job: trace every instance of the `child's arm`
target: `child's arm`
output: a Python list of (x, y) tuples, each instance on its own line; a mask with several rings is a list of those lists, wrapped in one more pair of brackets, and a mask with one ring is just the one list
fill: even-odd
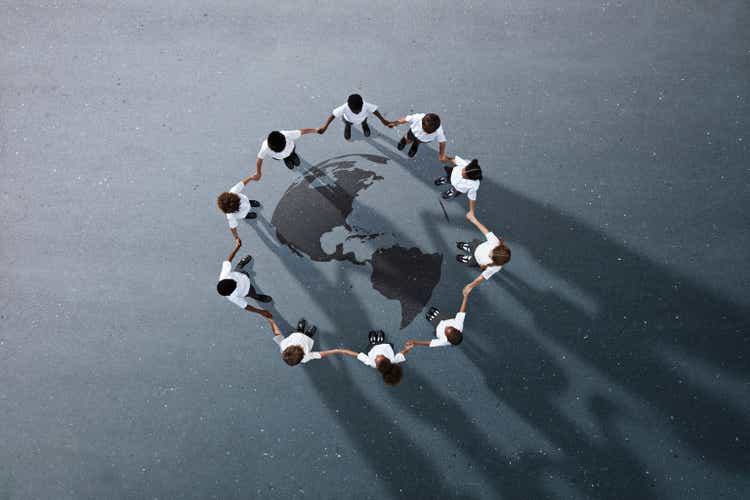
[(445, 155), (446, 143), (447, 142), (440, 142), (439, 145), (439, 160), (442, 162), (450, 162), (451, 159)]
[(233, 258), (235, 257), (241, 246), (241, 240), (238, 239), (240, 238), (235, 238), (237, 239), (236, 244), (234, 248), (227, 258), (226, 260), (230, 262), (232, 262)]
[[(244, 309), (250, 312), (256, 313), (262, 316), (267, 319), (272, 319), (272, 314), (268, 311), (264, 309), (255, 308), (255, 307), (248, 305), (246, 305)], [(273, 325), (272, 328), (273, 330)]]
[(467, 213), (466, 218), (470, 221), (479, 229), (482, 234), (486, 236), (490, 231), (480, 222), (477, 219), (473, 211), (471, 211)]
[(241, 246), (241, 240), (238, 235), (237, 228), (230, 228), (230, 230), (233, 236), (237, 243), (238, 247)]
[(431, 342), (432, 341), (430, 341), (411, 340), (406, 343), (406, 347), (411, 346), (413, 346), (412, 347), (417, 345), (430, 346)]
[(270, 325), (274, 336), (279, 336), (283, 337), (282, 333), (279, 328), (275, 322), (272, 318), (266, 318)]
[(358, 354), (353, 351), (346, 349), (331, 349), (333, 350), (321, 351), (319, 352), (321, 359), (331, 355), (338, 354), (344, 354), (349, 355), (356, 358)]
[(323, 126), (322, 126), (316, 130), (318, 134), (324, 134), (330, 124), (335, 119), (334, 115), (331, 114), (327, 119)]
[(372, 113), (377, 117), (378, 117), (383, 125), (388, 126), (389, 126), (390, 122), (383, 117), (379, 111), (380, 110), (376, 110)]
[(472, 290), (474, 288), (480, 284), (486, 279), (480, 274), (478, 277), (464, 287), (462, 291), (464, 295), (465, 298), (468, 298), (468, 295)]
[(475, 214), (475, 200), (473, 200), (469, 199), (469, 211), (467, 214), (467, 219), (468, 217), (468, 213), (473, 214), (471, 215)]
[(314, 133), (317, 133), (318, 128), (303, 128), (301, 129), (300, 130), (300, 134), (303, 135)]
[(408, 343), (408, 341), (404, 348), (399, 353), (399, 354), (404, 355), (409, 352), (413, 348), (415, 344), (413, 343)]
[(469, 292), (470, 294), (471, 290), (472, 289), (466, 290), (466, 286), (462, 292), (463, 297), (461, 305), (459, 311), (459, 313), (465, 313), (467, 308)]
[(390, 128), (392, 128), (396, 126), (408, 123), (405, 117), (403, 117), (393, 121), (389, 122), (387, 126)]
[(263, 159), (261, 158), (257, 158), (256, 161), (256, 173), (245, 180), (243, 181), (246, 185), (249, 181), (257, 181), (261, 180)]

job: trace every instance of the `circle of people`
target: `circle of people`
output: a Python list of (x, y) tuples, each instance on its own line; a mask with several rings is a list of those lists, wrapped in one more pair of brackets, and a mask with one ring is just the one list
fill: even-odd
[[(262, 143), (257, 156), (255, 173), (234, 185), (230, 190), (219, 195), (217, 202), (219, 208), (226, 216), (230, 230), (237, 244), (222, 265), (217, 286), (217, 292), (239, 307), (262, 316), (269, 322), (284, 361), (291, 366), (337, 354), (348, 355), (379, 371), (387, 385), (398, 385), (403, 375), (401, 364), (406, 360), (405, 355), (417, 345), (433, 347), (456, 346), (462, 342), (468, 297), (473, 288), (490, 278), (510, 260), (510, 250), (504, 242), (477, 220), (475, 213), (477, 193), (482, 177), (482, 170), (476, 158), (469, 161), (458, 156), (450, 157), (445, 154), (446, 140), (439, 115), (432, 113), (407, 115), (394, 121), (388, 121), (378, 110), (377, 105), (364, 101), (360, 94), (351, 94), (345, 103), (334, 109), (320, 128), (272, 131)], [(272, 298), (255, 290), (250, 274), (244, 269), (253, 260), (250, 255), (244, 256), (233, 270), (232, 262), (242, 244), (237, 229), (240, 219), (256, 219), (258, 214), (251, 209), (260, 207), (260, 202), (249, 198), (241, 192), (248, 183), (261, 181), (263, 162), (268, 159), (281, 160), (290, 170), (301, 164), (296, 148), (296, 142), (301, 136), (314, 133), (324, 134), (335, 119), (342, 120), (344, 138), (350, 141), (352, 126), (359, 125), (365, 137), (372, 135), (367, 119), (372, 115), (376, 116), (384, 126), (391, 128), (408, 124), (409, 129), (396, 146), (399, 152), (409, 146), (407, 154), (411, 159), (416, 155), (420, 144), (438, 141), (439, 147), (439, 160), (445, 164), (445, 175), (435, 179), (436, 186), (451, 185), (441, 196), (447, 200), (463, 194), (467, 195), (469, 207), (466, 217), (483, 234), (485, 241), (475, 246), (468, 242), (457, 242), (456, 246), (461, 252), (456, 257), (457, 262), (481, 269), (480, 274), (463, 288), (461, 305), (454, 317), (445, 317), (437, 307), (430, 307), (425, 317), (434, 328), (434, 338), (430, 340), (409, 340), (401, 351), (396, 352), (382, 330), (369, 331), (366, 348), (358, 353), (349, 349), (313, 350), (314, 338), (317, 328), (300, 318), (295, 330), (285, 337), (268, 310), (248, 304), (248, 298), (263, 303), (271, 302)]]

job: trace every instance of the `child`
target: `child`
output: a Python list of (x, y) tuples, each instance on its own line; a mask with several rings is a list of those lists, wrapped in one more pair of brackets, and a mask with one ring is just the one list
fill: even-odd
[(244, 271), (244, 267), (253, 259), (249, 254), (242, 258), (234, 272), (231, 269), (231, 263), (242, 243), (238, 241), (234, 249), (223, 263), (217, 286), (217, 292), (236, 305), (250, 312), (255, 312), (269, 319), (273, 317), (268, 311), (250, 306), (247, 301), (247, 297), (251, 297), (257, 301), (266, 303), (272, 301), (271, 297), (263, 294), (257, 293), (251, 282), (250, 274)]
[(339, 350), (340, 353), (349, 355), (355, 357), (363, 363), (376, 369), (382, 374), (384, 382), (388, 385), (395, 386), (402, 380), (402, 368), (398, 365), (405, 361), (405, 354), (411, 350), (414, 346), (408, 346), (394, 355), (393, 344), (385, 342), (385, 333), (381, 330), (376, 331), (370, 331), (368, 338), (367, 355), (363, 352), (358, 353), (348, 350)]
[(348, 98), (346, 103), (334, 109), (323, 126), (316, 130), (318, 134), (324, 134), (331, 122), (336, 118), (341, 118), (345, 124), (344, 133), (345, 140), (350, 140), (351, 136), (351, 127), (361, 123), (364, 136), (369, 137), (371, 133), (367, 120), (370, 114), (374, 114), (386, 127), (390, 123), (383, 117), (377, 109), (377, 105), (364, 101), (362, 97), (358, 94), (352, 94)]
[(453, 345), (457, 346), (463, 341), (463, 329), (466, 313), (468, 297), (470, 291), (463, 291), (463, 299), (459, 311), (454, 318), (439, 321), (440, 313), (439, 308), (431, 307), (425, 317), (435, 328), (435, 339), (428, 341), (420, 341), (414, 340), (407, 342), (406, 346), (415, 345), (426, 345), (430, 347), (437, 347)]
[(313, 326), (308, 327), (306, 320), (304, 318), (299, 320), (296, 330), (285, 338), (274, 322), (272, 326), (274, 333), (274, 340), (280, 347), (282, 358), (289, 366), (295, 366), (301, 363), (306, 363), (311, 360), (316, 359), (321, 359), (329, 355), (341, 352), (337, 349), (327, 351), (317, 352), (312, 351), (314, 342), (313, 337), (317, 331), (317, 327)]
[(303, 135), (314, 133), (318, 130), (310, 127), (297, 130), (292, 130), (272, 131), (263, 142), (257, 156), (256, 165), (256, 174), (249, 179), (259, 181), (262, 174), (261, 170), (262, 164), (265, 159), (272, 158), (278, 160), (283, 160), (288, 169), (292, 169), (296, 166), (300, 166), (300, 159), (295, 150), (295, 141)]
[(486, 241), (477, 246), (473, 251), (473, 259), (472, 256), (472, 247), (470, 243), (464, 242), (457, 242), (457, 247), (465, 253), (456, 256), (456, 260), (462, 263), (480, 267), (483, 271), (476, 279), (465, 286), (464, 292), (469, 292), (483, 281), (487, 280), (502, 268), (511, 258), (511, 253), (509, 248), (504, 244), (503, 240), (499, 239), (482, 224), (476, 218), (473, 211), (468, 211), (467, 217), (482, 233), (485, 237)]
[(244, 219), (256, 219), (257, 213), (250, 211), (251, 207), (256, 208), (260, 206), (260, 201), (247, 199), (249, 198), (241, 193), (242, 189), (253, 179), (253, 175), (236, 184), (227, 192), (220, 194), (217, 200), (217, 204), (220, 210), (226, 215), (231, 232), (236, 241), (241, 243), (237, 230), (239, 220)]
[(412, 144), (408, 152), (408, 157), (415, 157), (420, 143), (427, 143), (437, 139), (439, 146), (439, 160), (445, 162), (449, 160), (445, 154), (446, 139), (441, 125), (441, 121), (438, 115), (433, 113), (426, 114), (416, 114), (408, 115), (395, 121), (390, 122), (388, 126), (392, 128), (398, 125), (409, 123), (410, 128), (397, 145), (398, 150), (403, 150), (407, 144)]
[(451, 187), (441, 195), (445, 199), (450, 199), (455, 197), (462, 193), (466, 193), (469, 200), (469, 211), (473, 212), (475, 208), (475, 204), (477, 193), (482, 177), (482, 169), (475, 158), (470, 162), (458, 156), (456, 156), (448, 161), (453, 163), (454, 167), (444, 167), (446, 172), (447, 176), (440, 177), (433, 182), (439, 186), (451, 182)]

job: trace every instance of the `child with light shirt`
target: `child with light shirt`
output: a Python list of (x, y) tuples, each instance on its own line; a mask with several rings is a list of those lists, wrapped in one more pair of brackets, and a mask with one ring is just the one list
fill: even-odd
[(250, 199), (241, 192), (246, 185), (253, 179), (253, 175), (234, 185), (230, 190), (219, 195), (217, 202), (219, 209), (226, 215), (231, 233), (237, 242), (241, 242), (237, 230), (239, 220), (246, 219), (255, 219), (258, 213), (250, 212), (251, 208), (256, 208), (260, 206), (260, 202)]
[(268, 311), (250, 306), (247, 301), (247, 297), (251, 297), (257, 301), (266, 303), (273, 301), (270, 296), (258, 293), (252, 284), (250, 274), (243, 270), (252, 259), (251, 255), (246, 255), (239, 263), (235, 270), (232, 270), (231, 263), (242, 243), (238, 241), (235, 247), (226, 260), (222, 263), (222, 267), (217, 285), (217, 292), (239, 307), (251, 312), (255, 312), (269, 319), (273, 316)]
[(283, 160), (285, 165), (290, 169), (300, 165), (300, 159), (295, 150), (295, 142), (303, 135), (314, 133), (318, 130), (310, 127), (297, 130), (292, 130), (272, 131), (263, 142), (257, 156), (256, 165), (256, 173), (248, 179), (257, 181), (261, 180), (263, 160), (271, 158), (278, 160)]
[(334, 109), (323, 126), (316, 130), (318, 134), (324, 134), (331, 122), (336, 118), (341, 118), (344, 123), (344, 138), (349, 141), (351, 137), (351, 129), (352, 125), (361, 124), (364, 136), (369, 137), (371, 133), (367, 120), (370, 114), (374, 114), (384, 125), (388, 126), (390, 122), (383, 117), (378, 110), (377, 105), (364, 101), (362, 97), (358, 94), (352, 94), (348, 98), (346, 103)]
[(478, 221), (473, 211), (469, 211), (466, 216), (482, 233), (487, 240), (473, 249), (470, 243), (464, 242), (457, 242), (457, 247), (465, 253), (456, 256), (456, 260), (462, 263), (480, 267), (482, 271), (478, 277), (464, 287), (464, 292), (468, 293), (475, 287), (492, 277), (495, 273), (502, 269), (502, 266), (510, 260), (511, 256), (510, 249), (494, 233), (489, 231), (483, 224)]
[(412, 114), (391, 122), (387, 125), (392, 128), (398, 125), (409, 123), (410, 128), (397, 145), (398, 150), (403, 150), (407, 144), (412, 144), (408, 152), (408, 157), (414, 157), (418, 151), (419, 144), (431, 142), (437, 140), (439, 144), (439, 159), (444, 162), (449, 160), (445, 154), (446, 138), (442, 127), (440, 118), (437, 114), (431, 113), (426, 114)]
[(299, 320), (296, 331), (284, 338), (280, 330), (272, 320), (271, 323), (274, 335), (274, 340), (280, 347), (282, 359), (290, 366), (295, 366), (301, 363), (306, 363), (314, 359), (321, 359), (330, 355), (340, 353), (340, 349), (316, 352), (312, 351), (314, 340), (313, 338), (318, 329), (314, 326), (309, 326), (304, 318)]
[(438, 186), (451, 182), (451, 187), (441, 195), (445, 199), (450, 199), (462, 194), (466, 194), (469, 201), (469, 209), (472, 213), (475, 208), (475, 203), (479, 186), (482, 179), (482, 171), (476, 159), (471, 160), (470, 162), (456, 155), (454, 158), (447, 160), (453, 164), (453, 167), (444, 167), (447, 175), (439, 178), (434, 181)]
[(428, 341), (424, 341), (412, 340), (406, 343), (406, 346), (423, 345), (431, 347), (439, 347), (452, 345), (457, 346), (463, 341), (463, 328), (466, 315), (467, 302), (470, 290), (463, 290), (463, 299), (459, 311), (454, 318), (440, 320), (440, 311), (435, 307), (431, 307), (425, 317), (435, 328), (435, 339)]
[(403, 373), (402, 368), (398, 365), (406, 361), (405, 356), (414, 346), (408, 346), (398, 353), (394, 353), (393, 344), (386, 342), (385, 333), (381, 330), (369, 332), (368, 338), (367, 355), (363, 352), (357, 353), (353, 351), (345, 349), (341, 349), (337, 350), (338, 353), (345, 354), (355, 357), (364, 364), (377, 369), (382, 375), (384, 382), (388, 385), (395, 386), (401, 381)]

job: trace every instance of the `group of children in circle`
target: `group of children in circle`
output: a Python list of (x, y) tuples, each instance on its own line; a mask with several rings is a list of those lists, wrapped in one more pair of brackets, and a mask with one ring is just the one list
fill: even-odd
[[(255, 173), (234, 185), (229, 191), (220, 194), (217, 201), (218, 207), (226, 216), (230, 230), (237, 244), (222, 265), (217, 286), (217, 292), (239, 307), (262, 316), (269, 322), (284, 361), (291, 366), (337, 354), (349, 355), (380, 372), (386, 385), (396, 385), (401, 381), (403, 372), (400, 364), (406, 360), (405, 355), (416, 345), (434, 347), (459, 345), (462, 341), (468, 297), (473, 289), (501, 269), (510, 259), (510, 250), (503, 241), (485, 227), (475, 216), (475, 205), (482, 172), (477, 159), (468, 161), (458, 156), (450, 157), (445, 154), (446, 139), (439, 116), (433, 113), (407, 115), (395, 121), (388, 121), (378, 110), (377, 105), (364, 101), (360, 94), (351, 94), (345, 103), (334, 109), (320, 128), (272, 131), (262, 143), (257, 156)], [(395, 353), (393, 344), (387, 341), (383, 330), (370, 330), (366, 348), (360, 353), (347, 349), (335, 349), (313, 352), (314, 338), (317, 328), (300, 319), (294, 332), (284, 337), (269, 311), (249, 304), (248, 297), (260, 303), (272, 302), (272, 298), (257, 291), (253, 285), (251, 275), (243, 269), (253, 260), (250, 255), (244, 256), (233, 270), (232, 262), (242, 244), (237, 231), (239, 220), (254, 219), (258, 215), (251, 210), (260, 206), (260, 201), (250, 199), (241, 192), (248, 183), (261, 180), (263, 162), (268, 159), (281, 160), (290, 170), (301, 164), (296, 149), (296, 142), (301, 136), (314, 133), (324, 134), (334, 119), (341, 119), (344, 126), (344, 139), (350, 140), (352, 127), (359, 124), (365, 137), (372, 135), (367, 120), (373, 114), (385, 126), (392, 128), (408, 123), (409, 129), (396, 146), (401, 151), (409, 144), (408, 157), (415, 157), (421, 143), (439, 142), (439, 160), (445, 164), (445, 175), (435, 179), (436, 186), (451, 184), (441, 195), (445, 200), (464, 194), (468, 197), (469, 210), (465, 217), (484, 235), (485, 241), (475, 246), (468, 242), (457, 242), (456, 247), (463, 252), (455, 256), (458, 262), (481, 269), (480, 274), (462, 289), (463, 298), (458, 313), (452, 318), (444, 318), (436, 307), (429, 307), (426, 318), (434, 327), (435, 338), (428, 340), (410, 340), (401, 351)]]

